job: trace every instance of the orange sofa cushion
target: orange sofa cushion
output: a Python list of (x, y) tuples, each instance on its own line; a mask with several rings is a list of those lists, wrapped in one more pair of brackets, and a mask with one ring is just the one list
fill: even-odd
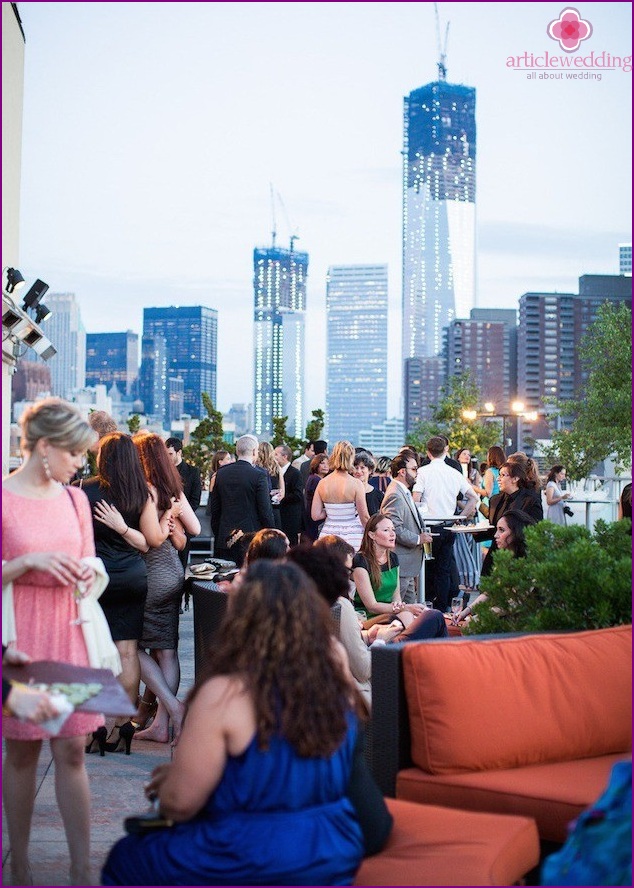
[(537, 765), (507, 770), (496, 770), (435, 776), (426, 774), (416, 767), (400, 770), (397, 777), (396, 792), (398, 798), (424, 804), (440, 804), (455, 808), (504, 814), (516, 814), (534, 818), (541, 838), (556, 842), (565, 842), (569, 823), (596, 800), (606, 789), (612, 768), (624, 756), (617, 754), (596, 758)]
[(539, 635), (481, 641), (455, 639), (408, 645), (403, 650), (403, 666), (410, 725), (412, 761), (424, 771), (436, 775), (467, 771), (516, 768), (534, 764), (593, 757), (631, 751), (632, 625), (567, 634)]
[(512, 885), (538, 864), (539, 856), (539, 841), (534, 821), (522, 817), (460, 811), (428, 805), (420, 805), (388, 798), (386, 802), (394, 819), (394, 826), (386, 847), (377, 855), (364, 859), (354, 881), (356, 886), (469, 886)]

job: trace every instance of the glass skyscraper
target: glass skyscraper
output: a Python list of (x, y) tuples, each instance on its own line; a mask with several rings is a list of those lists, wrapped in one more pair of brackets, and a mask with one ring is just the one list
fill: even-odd
[(86, 354), (86, 333), (81, 317), (80, 307), (74, 293), (47, 293), (46, 303), (53, 313), (46, 323), (46, 335), (57, 350), (57, 354), (46, 362), (51, 371), (51, 394), (68, 400), (76, 390), (85, 388)]
[(103, 333), (88, 333), (86, 339), (86, 386), (106, 385), (108, 389), (115, 383), (125, 395), (132, 396), (134, 384), (138, 377), (139, 363), (138, 335), (131, 330), (123, 332)]
[(330, 267), (327, 276), (327, 360), (326, 423), (327, 437), (331, 445), (340, 440), (348, 440), (358, 446), (359, 432), (384, 422), (387, 416), (388, 281), (386, 265), (348, 265)]
[(253, 254), (254, 268), (254, 425), (256, 434), (265, 438), (272, 434), (272, 417), (288, 416), (287, 429), (292, 436), (304, 437), (304, 366), (306, 291), (308, 264), (308, 253), (294, 251), (291, 244), (290, 251), (275, 247), (255, 249)]
[(205, 306), (173, 306), (162, 308), (145, 308), (143, 322), (143, 354), (145, 365), (143, 369), (143, 394), (155, 405), (157, 401), (157, 386), (148, 377), (152, 366), (160, 368), (160, 336), (165, 340), (165, 393), (164, 410), (169, 410), (169, 397), (168, 393), (169, 379), (181, 377), (183, 382), (183, 411), (194, 417), (203, 418), (206, 414), (202, 401), (202, 392), (207, 392), (216, 406), (217, 392), (217, 333), (218, 315), (216, 310)]
[(476, 152), (475, 89), (438, 80), (413, 91), (404, 100), (403, 193), (403, 359), (434, 356), (441, 352), (443, 329), (455, 318), (466, 318), (475, 303), (475, 230)]

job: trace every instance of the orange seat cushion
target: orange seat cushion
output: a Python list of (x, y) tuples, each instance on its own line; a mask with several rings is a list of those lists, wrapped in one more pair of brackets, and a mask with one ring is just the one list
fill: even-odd
[(386, 802), (394, 819), (394, 826), (386, 847), (382, 852), (363, 861), (353, 884), (360, 886), (467, 886), (512, 885), (538, 864), (539, 844), (535, 822), (527, 818), (468, 812), (427, 805), (421, 805), (387, 798)]
[(473, 771), (518, 768), (531, 765), (630, 752), (631, 748), (632, 625), (568, 634), (540, 635), (478, 641), (463, 639), (406, 645), (402, 656), (412, 744), (412, 761), (424, 771), (436, 775)]
[(523, 768), (434, 776), (426, 774), (418, 768), (403, 769), (398, 773), (396, 790), (397, 798), (420, 803), (442, 805), (475, 811), (487, 811), (502, 814), (512, 813), (534, 818), (540, 835), (543, 839), (559, 842), (565, 841), (569, 823), (600, 796), (607, 786), (612, 766), (624, 757), (617, 754), (596, 758), (528, 766)]

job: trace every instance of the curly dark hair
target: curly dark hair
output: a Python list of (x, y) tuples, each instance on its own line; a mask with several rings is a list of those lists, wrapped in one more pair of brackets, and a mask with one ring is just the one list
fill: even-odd
[(114, 504), (125, 516), (140, 515), (148, 500), (148, 489), (138, 451), (129, 435), (121, 432), (114, 432), (101, 439), (97, 459), (97, 475), (101, 487), (108, 490)]
[(133, 443), (138, 449), (143, 469), (147, 482), (155, 488), (157, 495), (157, 507), (160, 512), (164, 512), (172, 506), (171, 498), (174, 497), (178, 499), (183, 489), (182, 480), (178, 471), (170, 459), (165, 442), (158, 434), (143, 432), (133, 436)]
[(190, 704), (201, 686), (213, 676), (224, 675), (240, 677), (244, 682), (255, 707), (257, 739), (260, 749), (267, 749), (272, 736), (279, 733), (304, 757), (329, 757), (341, 745), (347, 730), (347, 714), (353, 706), (361, 715), (364, 706), (344, 673), (332, 639), (332, 619), (328, 606), (306, 574), (294, 564), (283, 562), (259, 561), (249, 567), (242, 585), (230, 597), (228, 610), (218, 632), (219, 641), (211, 651), (207, 666), (188, 698)]

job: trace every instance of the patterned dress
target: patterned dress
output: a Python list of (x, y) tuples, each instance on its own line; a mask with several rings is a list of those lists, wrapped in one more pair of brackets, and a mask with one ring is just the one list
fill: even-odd
[[(9, 561), (27, 553), (63, 551), (78, 559), (95, 555), (90, 508), (85, 494), (79, 489), (67, 487), (52, 499), (30, 498), (3, 488), (2, 535), (2, 561)], [(73, 593), (73, 585), (61, 585), (47, 571), (28, 571), (13, 583), (13, 589), (17, 636), (16, 648), (29, 654), (34, 661), (49, 660), (81, 666), (90, 666), (81, 626), (71, 623), (78, 615)], [(73, 713), (65, 722), (58, 736), (71, 737), (89, 733), (105, 723), (102, 715)], [(21, 740), (36, 740), (49, 738), (49, 734), (38, 726), (22, 722), (13, 717), (5, 717), (2, 725), (4, 737)]]
[(360, 546), (363, 535), (363, 527), (357, 514), (355, 503), (330, 503), (324, 502), (324, 506), (327, 516), (319, 534), (320, 538), (327, 535), (333, 534), (340, 537), (350, 544), (357, 551)]
[(184, 580), (184, 571), (177, 551), (168, 538), (158, 548), (152, 548), (143, 556), (147, 567), (147, 585), (148, 589), (143, 618), (143, 632), (139, 647), (150, 649), (176, 650), (178, 643), (179, 610)]

